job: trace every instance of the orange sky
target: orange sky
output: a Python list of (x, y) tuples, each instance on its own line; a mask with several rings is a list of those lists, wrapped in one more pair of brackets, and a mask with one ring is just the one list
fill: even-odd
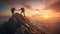
[[(2, 4), (8, 6), (5, 8), (5, 7), (3, 7), (4, 9), (2, 9), (2, 11), (0, 12), (0, 15), (11, 15), (10, 9), (11, 9), (11, 7), (15, 7), (16, 9), (20, 9), (20, 7), (24, 7), (26, 12), (25, 13), (29, 15), (33, 15), (40, 12), (44, 12), (44, 9), (49, 10), (49, 9), (56, 10), (54, 12), (60, 12), (60, 8), (59, 7), (60, 6), (59, 3), (60, 3), (60, 0), (21, 0), (20, 1), (18, 0), (16, 1), (14, 0), (12, 1), (12, 0), (3, 0), (1, 3)], [(40, 11), (43, 10), (43, 11)], [(51, 10), (50, 10), (51, 11)], [(57, 10), (58, 10), (58, 11)], [(52, 12), (53, 12), (53, 11)]]
[[(0, 11), (0, 16), (11, 16), (11, 10), (10, 12), (11, 7), (15, 7), (16, 9), (17, 10), (18, 10), (22, 7), (26, 8), (25, 9), (25, 15), (31, 17), (32, 18), (31, 21), (33, 19), (38, 21), (42, 21), (44, 24), (48, 25), (49, 28), (51, 28), (55, 29), (55, 26), (57, 29), (57, 26), (58, 20), (60, 23), (59, 19), (60, 21), (60, 0), (16, 0), (18, 1), (12, 0), (2, 0), (1, 2), (0, 0), (1, 5), (0, 6), (1, 6)], [(20, 13), (20, 11), (15, 11), (15, 13)], [(2, 6), (2, 4), (3, 4), (3, 5)], [(1, 9), (2, 9), (2, 10), (1, 11)]]

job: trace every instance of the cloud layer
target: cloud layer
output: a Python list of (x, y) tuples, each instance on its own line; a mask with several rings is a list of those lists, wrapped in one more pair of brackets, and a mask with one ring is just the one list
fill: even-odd
[(28, 9), (32, 9), (32, 7), (26, 4), (26, 3), (30, 1), (31, 0), (1, 0), (1, 1), (11, 7), (15, 6), (18, 5), (16, 6), (20, 6), (24, 7)]
[[(47, 7), (45, 8), (50, 9), (52, 9), (58, 12), (60, 12), (60, 0), (36, 0), (38, 1), (35, 0), (1, 0), (2, 2), (12, 7), (18, 5), (16, 6), (21, 6), (27, 8), (27, 9), (31, 9), (32, 11), (33, 7), (31, 5), (25, 4), (30, 2), (31, 3), (32, 2), (36, 2), (39, 1), (42, 2), (37, 4), (43, 4), (44, 3)], [(34, 5), (35, 4), (37, 3), (34, 3)], [(39, 10), (39, 9), (38, 8), (38, 10)], [(33, 3), (32, 3), (32, 4), (33, 4)]]
[(50, 9), (57, 11), (55, 12), (60, 12), (60, 0), (52, 0), (52, 2), (51, 0), (48, 6), (48, 7), (45, 8)]

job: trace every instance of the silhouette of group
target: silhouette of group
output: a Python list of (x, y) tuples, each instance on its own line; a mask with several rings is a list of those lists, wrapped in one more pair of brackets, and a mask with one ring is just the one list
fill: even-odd
[[(21, 9), (21, 15), (23, 13), (25, 17), (25, 10), (22, 6), (22, 8), (17, 11), (20, 11)], [(11, 8), (12, 15), (13, 15), (16, 9), (15, 8)]]

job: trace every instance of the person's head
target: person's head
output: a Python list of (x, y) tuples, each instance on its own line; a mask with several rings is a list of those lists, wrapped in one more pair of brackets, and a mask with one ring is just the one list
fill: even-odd
[(24, 9), (22, 6), (21, 9)]
[(11, 11), (15, 11), (15, 8), (11, 8)]

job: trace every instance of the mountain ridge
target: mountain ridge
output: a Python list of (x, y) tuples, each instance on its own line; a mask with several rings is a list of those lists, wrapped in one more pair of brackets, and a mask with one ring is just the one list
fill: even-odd
[(38, 26), (33, 25), (27, 17), (17, 13), (16, 13), (12, 15), (7, 22), (4, 23), (2, 29), (1, 33), (4, 34), (45, 34), (45, 31), (42, 30), (37, 27)]

